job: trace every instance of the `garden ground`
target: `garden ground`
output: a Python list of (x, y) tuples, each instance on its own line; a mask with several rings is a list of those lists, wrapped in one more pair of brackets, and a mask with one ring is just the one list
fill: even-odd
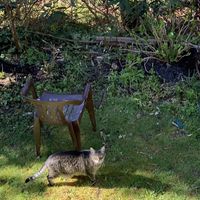
[(168, 110), (161, 106), (156, 106), (151, 111), (139, 108), (135, 103), (131, 97), (121, 98), (116, 97), (114, 98), (108, 98), (96, 111), (98, 128), (97, 132), (92, 132), (88, 117), (85, 112), (81, 126), (81, 137), (84, 150), (93, 147), (98, 150), (105, 141), (107, 148), (107, 153), (105, 163), (98, 173), (96, 186), (92, 186), (88, 178), (82, 177), (65, 180), (64, 178), (57, 178), (55, 187), (49, 187), (46, 179), (46, 175), (43, 175), (35, 181), (29, 184), (24, 183), (25, 179), (37, 171), (51, 153), (58, 151), (72, 149), (72, 144), (66, 127), (59, 127), (45, 126), (42, 130), (43, 139), (42, 150), (42, 158), (36, 160), (34, 148), (34, 142), (32, 132), (32, 108), (26, 106), (16, 107), (7, 112), (1, 113), (0, 144), (0, 199), (4, 200), (17, 199), (102, 199), (132, 199), (136, 200), (147, 199), (170, 199), (168, 200), (177, 199), (199, 199), (199, 189), (200, 185), (199, 176), (199, 155), (200, 147), (198, 138), (190, 130), (191, 124), (197, 125), (198, 121), (197, 117), (188, 119), (186, 130), (179, 129), (172, 124), (173, 116)]

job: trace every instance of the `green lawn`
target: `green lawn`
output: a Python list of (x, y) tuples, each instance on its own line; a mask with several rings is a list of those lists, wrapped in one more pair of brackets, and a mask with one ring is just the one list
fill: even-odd
[(171, 124), (173, 117), (171, 113), (165, 109), (160, 108), (160, 114), (154, 115), (156, 108), (150, 111), (139, 109), (132, 99), (133, 98), (116, 98), (108, 99), (96, 112), (98, 130), (94, 133), (91, 129), (87, 114), (85, 112), (81, 126), (81, 133), (83, 148), (100, 148), (105, 141), (107, 145), (107, 154), (104, 167), (100, 168), (97, 178), (97, 184), (93, 187), (88, 179), (84, 177), (70, 179), (58, 178), (54, 187), (49, 187), (46, 178), (46, 174), (29, 184), (24, 183), (25, 179), (39, 169), (50, 154), (57, 151), (73, 149), (67, 128), (63, 127), (59, 127), (45, 126), (42, 131), (43, 138), (42, 153), (42, 159), (35, 159), (34, 142), (32, 134), (32, 116), (28, 113), (32, 109), (27, 107), (10, 109), (9, 113), (1, 113), (0, 118), (1, 123), (0, 132), (0, 199), (4, 200), (19, 199), (54, 199), (80, 200), (99, 199), (125, 199), (140, 200), (144, 199), (151, 200), (185, 200), (200, 199), (200, 145), (198, 139), (189, 127), (198, 124), (198, 119), (191, 119), (190, 123), (185, 122), (188, 127), (187, 133), (183, 133)]

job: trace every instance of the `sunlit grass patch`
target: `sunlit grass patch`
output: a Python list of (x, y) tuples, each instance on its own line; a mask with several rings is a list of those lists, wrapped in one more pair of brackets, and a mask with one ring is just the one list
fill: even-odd
[(96, 110), (97, 123), (98, 127), (97, 133), (92, 131), (90, 122), (87, 114), (84, 114), (83, 120), (81, 124), (81, 136), (83, 149), (87, 149), (91, 147), (98, 149), (106, 142), (107, 152), (105, 163), (97, 174), (97, 183), (93, 186), (88, 177), (76, 177), (69, 179), (60, 177), (55, 180), (55, 186), (49, 187), (48, 182), (46, 178), (47, 172), (33, 182), (26, 184), (24, 182), (27, 177), (32, 175), (40, 169), (49, 155), (57, 151), (70, 150), (73, 148), (67, 127), (62, 127), (44, 126), (42, 130), (42, 157), (36, 160), (34, 142), (31, 128), (32, 118), (25, 118), (21, 117), (19, 122), (18, 115), (8, 115), (10, 122), (18, 122), (13, 126), (5, 123), (7, 119), (5, 117), (0, 130), (0, 136), (5, 139), (0, 141), (2, 147), (0, 150), (0, 199), (39, 199), (60, 199), (80, 199), (85, 200), (92, 199), (116, 199), (139, 200), (143, 199), (154, 200), (187, 200), (199, 199), (199, 144), (196, 138), (192, 136), (182, 135), (174, 138), (174, 134), (177, 129), (171, 124), (172, 114), (162, 109), (159, 115), (151, 115), (157, 109), (155, 108), (141, 110), (130, 98), (111, 98), (100, 109)]

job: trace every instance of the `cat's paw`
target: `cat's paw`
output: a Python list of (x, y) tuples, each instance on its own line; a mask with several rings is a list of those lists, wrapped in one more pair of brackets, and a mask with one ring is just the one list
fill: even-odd
[(96, 180), (92, 180), (91, 185), (91, 186), (95, 186), (97, 182)]

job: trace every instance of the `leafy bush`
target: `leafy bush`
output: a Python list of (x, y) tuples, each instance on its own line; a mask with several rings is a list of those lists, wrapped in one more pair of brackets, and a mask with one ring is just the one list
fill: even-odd
[(0, 73), (0, 79), (4, 79), (6, 76), (4, 72), (2, 70)]
[(130, 29), (135, 28), (139, 23), (140, 18), (142, 18), (147, 11), (148, 9), (147, 5), (147, 1), (145, 0), (138, 0), (132, 1), (124, 0), (126, 1), (120, 0), (119, 3), (121, 12), (121, 16), (123, 25)]
[(138, 64), (141, 64), (141, 57), (137, 55), (134, 55), (130, 53), (126, 55), (126, 64), (124, 69), (120, 72), (114, 70), (109, 74), (108, 79), (109, 85), (108, 89), (110, 93), (115, 95), (123, 93), (126, 94), (128, 93), (129, 94), (136, 90), (141, 82), (142, 82), (144, 78), (144, 71), (138, 68), (137, 67)]
[(185, 22), (176, 24), (176, 23), (175, 19), (172, 19), (172, 21), (168, 23), (159, 18), (155, 19), (152, 17), (147, 16), (144, 21), (144, 22), (140, 27), (139, 31), (143, 34), (142, 37), (137, 34), (133, 31), (132, 35), (135, 39), (137, 42), (137, 46), (140, 50), (141, 52), (145, 52), (146, 55), (150, 58), (154, 58), (159, 60), (170, 64), (174, 62), (178, 62), (182, 57), (189, 55), (189, 51), (190, 47), (187, 43), (191, 42), (193, 39), (193, 35), (190, 31), (189, 27), (189, 23)]
[(12, 106), (16, 106), (16, 104), (21, 102), (20, 88), (19, 85), (14, 85), (14, 84), (4, 88), (0, 88), (1, 92), (0, 101), (0, 107), (5, 108), (11, 108)]
[(40, 65), (45, 61), (43, 60), (47, 60), (48, 58), (48, 56), (43, 52), (33, 47), (28, 48), (22, 55), (21, 53), (21, 62), (24, 66), (25, 64), (32, 65)]
[(11, 41), (11, 32), (6, 28), (2, 29), (0, 29), (0, 43), (3, 47), (3, 45), (8, 45)]

